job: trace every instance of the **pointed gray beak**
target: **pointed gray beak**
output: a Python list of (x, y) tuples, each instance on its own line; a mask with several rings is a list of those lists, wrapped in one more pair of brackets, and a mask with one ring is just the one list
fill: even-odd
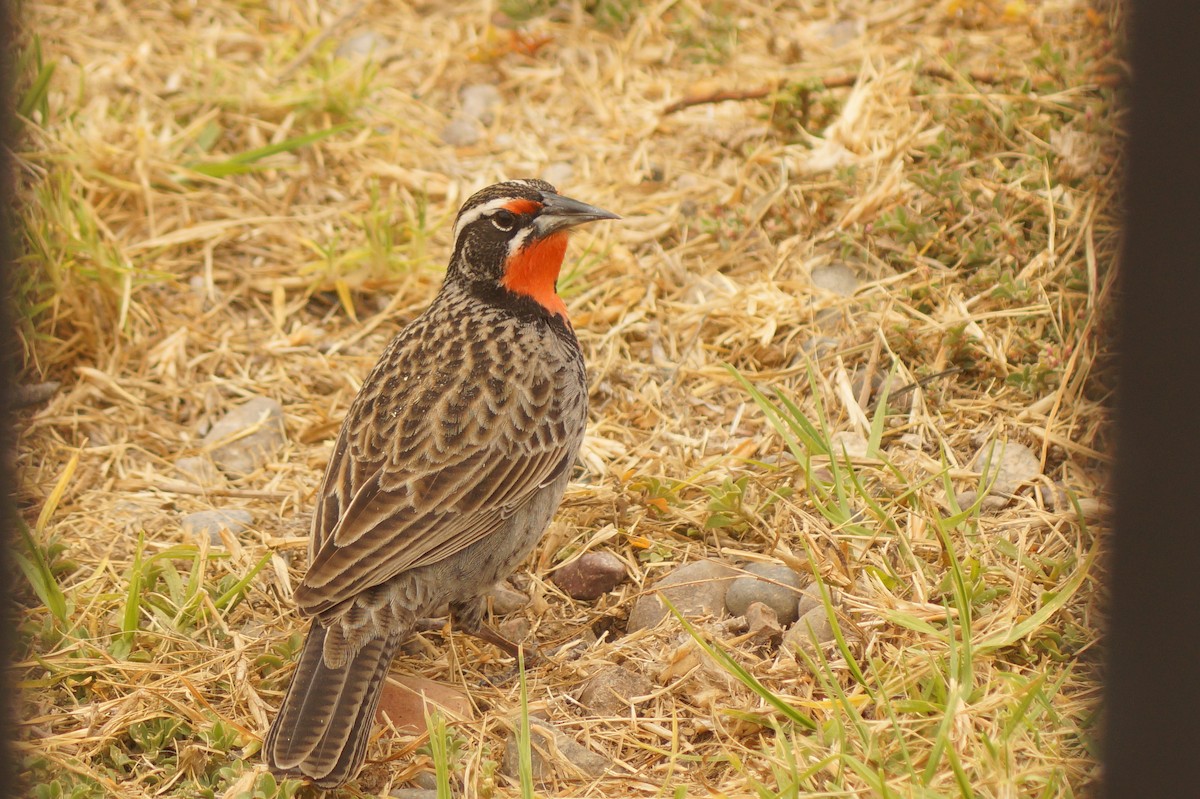
[(542, 192), (543, 207), (534, 221), (535, 234), (540, 238), (555, 232), (588, 222), (609, 219), (617, 220), (622, 218), (619, 215), (579, 201), (549, 192)]

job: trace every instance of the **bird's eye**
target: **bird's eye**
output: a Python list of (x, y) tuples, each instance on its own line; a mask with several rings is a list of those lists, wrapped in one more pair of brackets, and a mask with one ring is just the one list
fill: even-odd
[(516, 221), (515, 215), (511, 212), (505, 209), (500, 209), (491, 216), (491, 220), (495, 227), (502, 231), (510, 231), (514, 228)]

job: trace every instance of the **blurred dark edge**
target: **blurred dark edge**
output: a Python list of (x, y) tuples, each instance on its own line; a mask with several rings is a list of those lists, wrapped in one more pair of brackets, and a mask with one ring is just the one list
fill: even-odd
[(1103, 797), (1200, 797), (1200, 550), (1200, 279), (1200, 1), (1128, 0), (1132, 80), (1126, 190), (1125, 237), (1121, 263), (1118, 332), (1119, 383), (1116, 406), (1115, 505), (1110, 627), (1107, 635)]
[(16, 269), (13, 168), (11, 150), (15, 145), (15, 55), (13, 51), (15, 2), (0, 0), (0, 504), (0, 603), (0, 797), (16, 797), (26, 795), (18, 783), (18, 763), (15, 741), (19, 700), (16, 691), (16, 675), (10, 665), (14, 662), (17, 635), (14, 584), (19, 577), (11, 552), (15, 539), (15, 421), (11, 400), (16, 381), (19, 346), (12, 302)]
[[(1118, 333), (1120, 387), (1116, 407), (1117, 443), (1111, 613), (1107, 643), (1102, 795), (1108, 799), (1200, 796), (1196, 765), (1200, 750), (1200, 508), (1196, 501), (1200, 494), (1200, 3), (1195, 0), (1128, 0), (1133, 82), (1127, 167), (1125, 239), (1121, 263)], [(11, 148), (14, 143), (14, 4), (0, 0), (0, 187), (0, 410), (0, 485), (1, 519), (0, 574), (18, 578), (10, 554), (13, 543), (14, 429), (9, 397), (16, 380), (19, 347), (11, 301), (15, 263)], [(22, 795), (13, 740), (18, 704), (13, 670), (0, 667), (0, 797)], [(13, 579), (0, 579), (0, 664), (10, 664), (16, 650)]]

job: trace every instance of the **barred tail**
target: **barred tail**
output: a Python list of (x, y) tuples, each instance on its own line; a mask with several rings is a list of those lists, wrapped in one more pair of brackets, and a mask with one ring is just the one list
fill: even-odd
[(401, 636), (393, 635), (371, 639), (340, 668), (329, 668), (322, 658), (327, 630), (314, 620), (284, 700), (264, 742), (266, 763), (271, 771), (280, 776), (306, 777), (322, 788), (338, 787), (354, 777), (363, 761), (375, 713), (389, 666), (401, 640)]

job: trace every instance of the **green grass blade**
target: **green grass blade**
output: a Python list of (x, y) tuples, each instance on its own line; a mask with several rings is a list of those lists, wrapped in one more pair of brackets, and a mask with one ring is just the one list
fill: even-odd
[(695, 628), (677, 609), (666, 596), (659, 595), (662, 601), (681, 623), (689, 634), (701, 648), (707, 654), (740, 682), (781, 713), (787, 718), (797, 724), (810, 730), (816, 730), (817, 726), (814, 721), (770, 691), (723, 650), (717, 646), (706, 642)]
[(144, 559), (144, 532), (139, 531), (137, 543), (125, 593), (125, 600), (121, 617), (121, 633), (113, 643), (111, 650), (117, 658), (127, 658), (131, 652), (140, 625), (141, 601), (145, 572), (148, 565)]
[(520, 705), (520, 713), (517, 746), (518, 752), (518, 776), (520, 784), (522, 799), (534, 799), (531, 738), (525, 663), (523, 650), (518, 648), (518, 662)]
[(238, 153), (222, 161), (214, 162), (191, 162), (186, 165), (189, 170), (211, 177), (219, 178), (269, 167), (256, 163), (262, 159), (281, 153), (294, 151), (354, 127), (351, 122), (290, 138), (280, 142)]
[(28, 89), (23, 93), (18, 106), (18, 112), (21, 117), (29, 118), (35, 109), (41, 111), (43, 125), (47, 123), (48, 109), (48, 95), (49, 85), (56, 69), (56, 62), (52, 61), (40, 65), (38, 72)]
[(1092, 572), (1092, 568), (1098, 556), (1098, 551), (1093, 549), (1081, 565), (1060, 590), (1056, 593), (1035, 612), (1011, 627), (989, 635), (976, 644), (976, 651), (982, 654), (989, 653), (997, 649), (1008, 646), (1030, 635), (1045, 623), (1073, 597), (1084, 581)]
[[(782, 416), (796, 434), (804, 443), (811, 453), (819, 455), (831, 455), (831, 449), (828, 443), (829, 437), (823, 429), (824, 425), (819, 428), (811, 423), (800, 408), (779, 389), (775, 387), (774, 392), (777, 398), (786, 411)], [(819, 400), (814, 396), (814, 401), (817, 405), (817, 416), (819, 423), (823, 418)]]
[(427, 727), (429, 734), (429, 747), (431, 756), (434, 762), (436, 791), (437, 799), (451, 799), (452, 795), (449, 782), (450, 774), (450, 744), (444, 716), (436, 710), (432, 711), (426, 706), (425, 714)]
[(28, 557), (18, 551), (13, 553), (20, 567), (38, 598), (66, 630), (68, 626), (68, 607), (66, 597), (53, 574), (41, 548), (36, 542), (26, 523), (18, 517), (14, 520), (28, 551)]
[(888, 388), (895, 371), (893, 370), (881, 385), (879, 394), (876, 400), (876, 406), (871, 421), (867, 444), (867, 456), (884, 460), (880, 447), (886, 421), (887, 411)]
[(741, 385), (763, 412), (769, 424), (783, 440), (785, 444), (797, 462), (805, 466), (806, 473), (809, 459), (808, 453), (790, 425), (786, 422), (776, 406), (746, 378), (731, 365), (726, 365), (727, 369)]
[(269, 552), (264, 555), (248, 573), (213, 603), (218, 610), (223, 611), (231, 607), (239, 601), (255, 576), (270, 560), (273, 553)]

